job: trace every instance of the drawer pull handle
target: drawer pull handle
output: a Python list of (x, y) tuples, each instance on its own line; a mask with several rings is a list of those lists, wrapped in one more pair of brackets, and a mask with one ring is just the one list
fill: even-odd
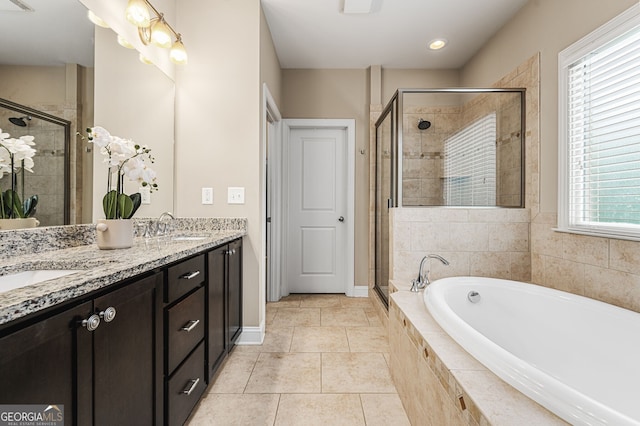
[(183, 331), (189, 332), (191, 331), (199, 324), (200, 320), (191, 320), (180, 329)]
[(113, 307), (109, 307), (105, 310), (100, 312), (99, 315), (106, 323), (110, 322), (114, 320), (116, 316), (116, 309)]
[(179, 276), (179, 279), (184, 279), (189, 280), (193, 278), (194, 278), (200, 274), (200, 272), (198, 269), (197, 271), (189, 272)]
[(98, 327), (100, 323), (100, 318), (97, 314), (93, 314), (87, 319), (82, 320), (81, 325), (91, 332), (98, 328)]
[(194, 391), (198, 384), (200, 380), (200, 378), (196, 378), (189, 381), (189, 383), (186, 388), (182, 391), (182, 394), (189, 395)]

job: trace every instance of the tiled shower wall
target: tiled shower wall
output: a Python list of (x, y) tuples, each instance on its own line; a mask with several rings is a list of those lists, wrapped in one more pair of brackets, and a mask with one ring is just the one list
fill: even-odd
[[(435, 208), (423, 207), (392, 209), (391, 222), (392, 279), (407, 282), (416, 276), (420, 260), (425, 254), (439, 253), (451, 262), (447, 268), (436, 261), (432, 261), (432, 278), (461, 275), (474, 275), (528, 281), (532, 281), (531, 240), (530, 218), (538, 216), (539, 206), (538, 171), (539, 153), (539, 55), (535, 55), (497, 83), (494, 87), (526, 87), (525, 180), (525, 209), (483, 208)], [(507, 143), (520, 137), (509, 130), (508, 137), (500, 138)], [(480, 106), (469, 111), (483, 111)]]
[[(503, 206), (517, 207), (521, 205), (521, 157), (520, 142), (521, 125), (520, 96), (516, 93), (489, 93), (474, 95), (472, 99), (461, 106), (404, 106), (403, 124), (403, 206), (433, 206), (444, 205), (443, 190), (444, 177), (443, 170), (445, 141), (456, 133), (489, 114), (495, 111), (497, 119), (496, 205)], [(412, 97), (414, 102), (419, 102), (420, 97), (427, 98), (436, 94), (408, 94), (404, 97)], [(431, 127), (425, 130), (419, 130), (418, 125), (420, 119), (431, 121)], [(451, 92), (450, 97), (460, 96)], [(437, 94), (441, 98), (448, 94)]]
[(446, 266), (435, 260), (431, 261), (431, 279), (452, 276), (480, 276), (510, 279), (521, 281), (530, 281), (529, 209), (473, 208), (400, 208), (391, 210), (392, 276), (394, 280), (408, 283), (417, 276), (420, 259), (427, 254), (439, 254), (449, 261), (450, 265)]

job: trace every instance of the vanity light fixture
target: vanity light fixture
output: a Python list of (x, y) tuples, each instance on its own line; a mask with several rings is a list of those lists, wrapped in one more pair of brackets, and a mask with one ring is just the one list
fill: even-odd
[(139, 53), (139, 61), (144, 64), (151, 65), (153, 62), (142, 54), (143, 53)]
[[(138, 32), (141, 42), (146, 45), (152, 43), (160, 47), (170, 49), (170, 60), (177, 64), (187, 64), (187, 54), (181, 38), (181, 34), (176, 32), (164, 19), (164, 14), (160, 12), (151, 4), (149, 0), (129, 0), (125, 13), (127, 20), (138, 27)], [(175, 37), (175, 42), (171, 42)]]
[(447, 40), (445, 39), (439, 38), (433, 40), (429, 42), (429, 49), (432, 50), (439, 50), (443, 48), (447, 45)]

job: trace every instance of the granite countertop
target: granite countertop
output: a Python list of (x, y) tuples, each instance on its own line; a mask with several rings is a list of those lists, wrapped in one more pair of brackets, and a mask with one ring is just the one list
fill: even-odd
[(0, 260), (0, 276), (35, 269), (77, 269), (81, 271), (58, 278), (0, 293), (0, 325), (7, 323), (56, 305), (90, 293), (126, 279), (164, 266), (190, 256), (210, 249), (246, 235), (246, 222), (245, 226), (234, 229), (190, 229), (177, 231), (181, 235), (191, 235), (206, 236), (206, 238), (197, 240), (177, 241), (169, 236), (146, 238), (140, 237), (134, 238), (134, 244), (131, 248), (114, 250), (100, 250), (94, 242), (75, 246), (13, 256)]

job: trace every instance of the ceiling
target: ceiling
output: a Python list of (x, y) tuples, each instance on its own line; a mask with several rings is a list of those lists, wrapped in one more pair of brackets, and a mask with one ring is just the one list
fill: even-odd
[(77, 63), (84, 66), (93, 66), (93, 42), (94, 26), (87, 18), (86, 8), (77, 0), (19, 0), (29, 6), (35, 11), (24, 12), (9, 0), (0, 0), (0, 63), (12, 65), (36, 65), (40, 66), (61, 65), (68, 63)]
[[(282, 68), (366, 68), (373, 64), (389, 68), (426, 68), (435, 69), (458, 68), (465, 64), (490, 37), (500, 29), (528, 0), (372, 0), (372, 14), (343, 14), (344, 0), (261, 0)], [(53, 65), (76, 63), (86, 66), (93, 65), (93, 25), (86, 19), (86, 8), (77, 0), (18, 0), (34, 8), (33, 12), (20, 11), (11, 0), (0, 0), (0, 64)], [(440, 51), (429, 51), (426, 46), (433, 38), (446, 38), (450, 44)]]
[[(365, 68), (371, 65), (380, 65), (387, 68), (418, 68), (441, 69), (462, 67), (528, 0), (373, 0), (372, 14), (343, 14), (344, 2), (353, 0), (261, 0), (262, 5), (282, 68)], [(449, 45), (440, 51), (428, 51), (427, 44), (436, 37), (448, 39)]]

